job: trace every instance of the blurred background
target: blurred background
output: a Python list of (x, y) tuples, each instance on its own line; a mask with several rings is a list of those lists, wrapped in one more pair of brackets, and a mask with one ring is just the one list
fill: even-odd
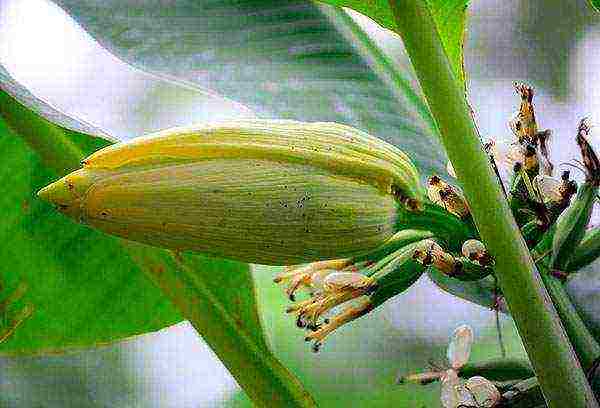
[[(232, 2), (138, 1), (0, 0), (0, 62), (17, 81), (58, 109), (82, 119), (122, 139), (179, 124), (227, 116), (227, 112), (196, 89), (201, 86), (249, 106), (258, 116), (337, 121), (351, 124), (403, 146), (402, 134), (431, 134), (431, 122), (422, 106), (411, 104), (406, 95), (388, 94), (385, 74), (362, 50), (351, 48), (352, 31), (339, 22), (349, 18), (370, 37), (397, 66), (406, 68), (406, 82), (419, 94), (398, 37), (351, 11), (344, 17), (332, 9), (307, 2), (277, 2), (264, 14), (254, 11), (260, 1)], [(336, 332), (317, 355), (311, 352), (293, 321), (284, 314), (286, 299), (271, 280), (277, 269), (257, 266), (254, 272), (264, 324), (278, 358), (301, 378), (322, 407), (433, 407), (439, 405), (439, 386), (395, 386), (397, 374), (426, 370), (429, 360), (443, 362), (447, 339), (457, 325), (467, 322), (476, 330), (473, 360), (499, 355), (494, 312), (439, 291), (425, 276), (408, 291), (374, 312)], [(519, 103), (512, 88), (513, 81), (526, 81), (536, 88), (537, 118), (542, 128), (553, 128), (552, 155), (556, 164), (578, 157), (573, 138), (579, 118), (589, 116), (593, 123), (600, 123), (600, 19), (583, 0), (564, 2), (558, 0), (490, 1), (470, 5), (465, 48), (469, 95), (482, 135), (500, 142), (510, 139), (506, 122)], [(117, 344), (65, 354), (27, 357), (0, 357), (0, 407), (244, 407), (252, 405), (223, 366), (186, 321), (153, 334), (143, 335)], [(436, 142), (424, 138), (409, 147), (425, 176), (446, 166)], [(501, 326), (509, 355), (524, 355), (511, 320), (501, 315)], [(589, 287), (576, 279), (570, 286), (582, 291)], [(584, 311), (594, 314), (594, 292)], [(188, 2), (193, 12), (180, 12)], [(320, 57), (325, 48), (328, 58)]]

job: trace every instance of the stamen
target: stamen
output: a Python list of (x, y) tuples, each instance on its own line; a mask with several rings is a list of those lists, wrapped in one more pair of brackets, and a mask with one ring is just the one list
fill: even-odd
[(323, 340), (332, 332), (343, 325), (362, 316), (372, 310), (372, 305), (369, 299), (368, 298), (362, 299), (360, 304), (355, 306), (350, 306), (337, 315), (330, 319), (329, 323), (323, 325), (317, 330), (305, 337), (305, 341), (314, 341), (316, 345), (322, 345)]
[(295, 301), (295, 294), (298, 289), (302, 287), (308, 288), (312, 287), (314, 277), (324, 271), (329, 271), (334, 272), (348, 267), (352, 262), (348, 259), (340, 259), (336, 260), (319, 261), (303, 266), (287, 266), (284, 272), (276, 276), (273, 280), (276, 283), (283, 283), (289, 281), (289, 283), (285, 290), (286, 293), (291, 301)]

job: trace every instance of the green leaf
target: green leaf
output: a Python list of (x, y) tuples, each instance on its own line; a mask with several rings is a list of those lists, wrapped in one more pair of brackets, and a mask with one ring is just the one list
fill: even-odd
[[(28, 285), (24, 297), (8, 309), (9, 324), (14, 314), (25, 305), (31, 304), (34, 308), (34, 314), (22, 324), (8, 340), (0, 344), (2, 353), (29, 353), (71, 347), (92, 345), (120, 339), (128, 336), (156, 330), (181, 320), (180, 315), (151, 283), (141, 274), (138, 266), (123, 252), (118, 240), (74, 223), (59, 214), (50, 206), (35, 198), (35, 191), (55, 178), (56, 174), (42, 163), (38, 155), (20, 138), (8, 130), (4, 121), (0, 121), (0, 146), (3, 156), (0, 177), (5, 188), (1, 205), (3, 220), (0, 226), (0, 238), (4, 243), (0, 248), (3, 265), (1, 298), (5, 298), (16, 290), (19, 284)], [(77, 145), (90, 152), (99, 144), (97, 140), (87, 139)], [(8, 101), (5, 93), (0, 98), (4, 110)]]
[[(463, 46), (465, 33), (466, 13), (469, 0), (427, 0), (432, 13), (446, 53), (451, 63), (455, 76), (463, 84), (465, 80), (465, 76), (463, 64)], [(347, 7), (355, 10), (371, 18), (383, 27), (396, 32), (396, 26), (390, 4), (390, 0), (371, 0), (367, 1), (355, 0), (319, 0), (340, 7)]]

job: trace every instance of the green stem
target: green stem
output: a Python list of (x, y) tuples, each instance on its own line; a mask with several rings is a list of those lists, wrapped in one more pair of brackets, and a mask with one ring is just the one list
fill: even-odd
[[(202, 274), (197, 271), (193, 271), (183, 263), (175, 263), (171, 268), (145, 268), (143, 258), (148, 254), (142, 251), (143, 245), (122, 240), (123, 248), (138, 264), (146, 274), (181, 311), (203, 337), (254, 403), (260, 406), (283, 408), (291, 407), (304, 408), (316, 407), (315, 403), (296, 377), (283, 366), (271, 352), (262, 347), (245, 332), (242, 322), (237, 322), (202, 280)], [(80, 161), (84, 155), (70, 137), (76, 134), (85, 137), (92, 137), (63, 129), (29, 110), (0, 89), (0, 116), (4, 118), (14, 132), (25, 140), (40, 157), (45, 164), (60, 176), (80, 167)]]
[(567, 333), (572, 343), (574, 349), (584, 370), (588, 371), (600, 356), (600, 346), (591, 334), (580, 317), (573, 305), (561, 282), (552, 276), (542, 271), (542, 278), (556, 308)]
[(598, 407), (597, 403), (569, 341), (512, 215), (481, 144), (463, 89), (454, 76), (426, 0), (390, 0), (396, 23), (440, 131), (443, 143), (452, 162), (471, 207), (472, 214), (487, 248), (495, 256), (498, 282), (504, 294), (548, 404), (552, 408), (573, 407)]

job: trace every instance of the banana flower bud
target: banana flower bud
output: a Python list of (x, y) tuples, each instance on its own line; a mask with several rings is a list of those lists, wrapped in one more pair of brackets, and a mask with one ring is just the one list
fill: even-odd
[(407, 227), (402, 225), (410, 213), (423, 210), (423, 191), (416, 168), (405, 153), (381, 140), (348, 126), (332, 123), (306, 123), (294, 121), (258, 119), (175, 128), (102, 149), (82, 161), (83, 168), (68, 175), (41, 190), (38, 195), (56, 206), (65, 215), (107, 233), (151, 245), (179, 251), (192, 250), (215, 256), (262, 264), (289, 265), (328, 259), (346, 258), (366, 254), (381, 246), (399, 230)]

